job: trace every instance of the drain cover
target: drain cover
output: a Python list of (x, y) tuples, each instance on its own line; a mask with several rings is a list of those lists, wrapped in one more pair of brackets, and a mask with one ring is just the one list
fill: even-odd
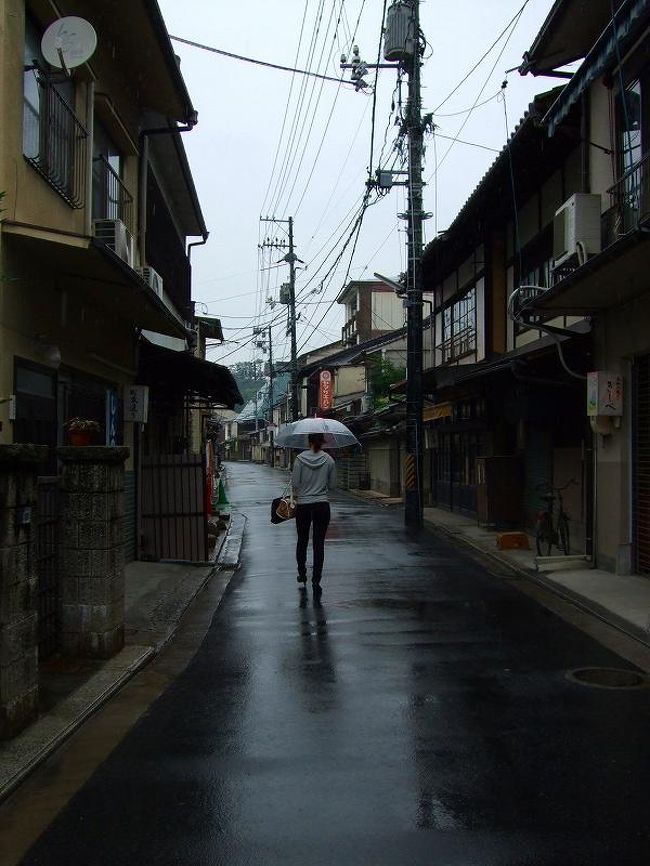
[(649, 687), (650, 683), (648, 676), (641, 672), (625, 669), (588, 667), (580, 668), (567, 672), (566, 677), (571, 681), (587, 686), (609, 689), (636, 689)]

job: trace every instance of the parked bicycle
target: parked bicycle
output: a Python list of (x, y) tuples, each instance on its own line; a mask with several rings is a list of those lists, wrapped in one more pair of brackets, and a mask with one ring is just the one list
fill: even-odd
[[(537, 554), (550, 556), (553, 546), (557, 547), (565, 555), (569, 555), (570, 547), (569, 518), (563, 507), (563, 501), (562, 492), (569, 486), (577, 483), (574, 479), (570, 479), (566, 484), (558, 488), (546, 483), (538, 485), (537, 489), (545, 492), (540, 497), (545, 503), (545, 508), (538, 513), (536, 524), (536, 540)], [(557, 499), (557, 512), (554, 508)]]

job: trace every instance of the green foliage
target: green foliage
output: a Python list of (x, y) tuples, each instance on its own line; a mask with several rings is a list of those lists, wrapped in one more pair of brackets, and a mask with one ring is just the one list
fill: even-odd
[(400, 367), (396, 367), (392, 360), (381, 357), (372, 360), (369, 369), (369, 378), (370, 390), (373, 396), (375, 408), (380, 408), (389, 403), (390, 393), (390, 386), (404, 379), (406, 374), (405, 369)]
[(238, 386), (244, 402), (245, 403), (254, 398), (257, 392), (265, 382), (265, 378), (263, 374), (262, 362), (257, 360), (234, 363), (229, 368)]

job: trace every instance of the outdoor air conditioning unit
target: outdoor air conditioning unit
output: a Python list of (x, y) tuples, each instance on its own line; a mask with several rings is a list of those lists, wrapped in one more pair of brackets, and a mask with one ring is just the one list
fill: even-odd
[(569, 263), (583, 264), (589, 257), (601, 252), (601, 195), (593, 194), (575, 193), (555, 213), (553, 228), (553, 247), (554, 269)]
[(94, 221), (94, 236), (114, 252), (131, 267), (134, 268), (135, 256), (135, 248), (134, 239), (123, 222), (119, 219), (99, 219)]
[(145, 266), (137, 269), (138, 274), (161, 299), (163, 298), (163, 279), (151, 266)]

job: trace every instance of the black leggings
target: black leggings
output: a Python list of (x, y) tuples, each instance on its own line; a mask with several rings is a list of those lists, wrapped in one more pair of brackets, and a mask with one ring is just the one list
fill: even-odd
[(313, 581), (320, 582), (324, 558), (324, 541), (330, 519), (330, 507), (328, 502), (318, 502), (309, 504), (297, 504), (296, 509), (296, 520), (297, 536), (296, 557), (299, 576), (306, 576), (306, 558), (309, 539), (310, 527), (313, 521)]

